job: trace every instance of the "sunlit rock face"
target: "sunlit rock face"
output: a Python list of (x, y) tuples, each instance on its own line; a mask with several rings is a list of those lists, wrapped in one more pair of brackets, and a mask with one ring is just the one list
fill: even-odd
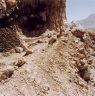
[[(66, 14), (65, 10), (66, 6), (66, 0), (55, 0), (57, 1), (53, 0), (21, 0), (21, 4), (23, 8), (25, 6), (29, 6), (31, 10), (31, 12), (30, 12), (32, 16), (36, 16), (34, 15), (39, 16), (43, 19), (41, 20), (45, 20), (47, 23), (46, 22), (46, 27), (50, 28), (48, 29), (52, 29), (56, 30), (58, 27), (63, 25), (64, 23), (64, 19), (66, 19)], [(25, 8), (24, 10), (26, 10), (26, 7)]]
[[(55, 0), (57, 1), (53, 0), (18, 0), (20, 1), (16, 0), (1, 0), (0, 3), (0, 9), (1, 9), (0, 11), (1, 15), (0, 13), (1, 20), (3, 17), (4, 20), (9, 22), (9, 23), (15, 19), (16, 22), (17, 20), (17, 18), (20, 17), (19, 20), (22, 19), (23, 16), (27, 18), (31, 18), (28, 20), (31, 21), (30, 19), (33, 17), (34, 18), (38, 18), (36, 19), (40, 22), (35, 22), (38, 23), (35, 25), (39, 26), (40, 25), (36, 25), (40, 23), (41, 25), (42, 23), (41, 28), (45, 23), (45, 27), (48, 29), (52, 29), (56, 30), (57, 29), (64, 24), (64, 20), (66, 19), (66, 14), (65, 10), (66, 6), (66, 0)], [(7, 25), (9, 25), (8, 23)], [(41, 20), (38, 20), (39, 19)]]

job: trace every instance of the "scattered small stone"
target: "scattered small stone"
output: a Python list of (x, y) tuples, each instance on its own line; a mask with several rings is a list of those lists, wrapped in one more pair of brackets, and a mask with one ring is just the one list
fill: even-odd
[(84, 48), (80, 48), (78, 51), (79, 53), (84, 54), (84, 50), (86, 50)]
[(15, 66), (20, 67), (22, 66), (27, 62), (23, 59), (18, 60), (15, 64)]
[(79, 42), (79, 40), (77, 39), (73, 41), (78, 44)]
[(12, 70), (6, 70), (2, 72), (1, 71), (0, 77), (0, 81), (7, 79), (11, 77), (14, 71)]
[(59, 38), (63, 35), (59, 34), (58, 33), (57, 38)]
[(42, 40), (38, 40), (37, 43), (43, 43), (43, 41)]
[(85, 55), (83, 54), (77, 54), (77, 57), (81, 59), (84, 59), (85, 57)]
[(90, 59), (86, 62), (90, 65), (94, 62), (92, 61), (94, 60)]
[(56, 38), (51, 38), (48, 43), (49, 44), (51, 45), (56, 42)]
[(83, 78), (85, 81), (89, 82), (90, 80), (91, 74), (87, 71), (85, 71)]
[(83, 67), (85, 64), (86, 63), (82, 60), (80, 60), (79, 62)]
[(52, 36), (48, 34), (47, 37), (49, 38), (53, 37)]
[(62, 41), (65, 43), (69, 42), (68, 41), (68, 39), (64, 38), (62, 38)]
[(31, 50), (27, 50), (24, 56), (26, 56), (33, 53), (32, 52)]
[(23, 52), (23, 48), (21, 47), (16, 47), (15, 49), (16, 53), (20, 53)]
[(43, 86), (43, 88), (45, 91), (49, 91), (50, 89), (50, 87), (48, 86)]

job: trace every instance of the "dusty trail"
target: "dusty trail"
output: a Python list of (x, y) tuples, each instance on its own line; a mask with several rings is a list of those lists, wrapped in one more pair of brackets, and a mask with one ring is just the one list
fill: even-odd
[[(37, 38), (23, 38), (27, 43), (30, 49), (32, 48), (33, 53), (26, 56), (24, 56), (25, 52), (18, 53), (14, 53), (14, 52), (10, 54), (9, 53), (5, 53), (0, 55), (0, 81), (1, 79), (0, 88), (0, 96), (94, 96), (95, 92), (95, 85), (94, 87), (95, 81), (94, 69), (95, 67), (95, 55), (91, 55), (95, 53), (95, 52), (92, 48), (87, 45), (88, 49), (86, 51), (85, 47), (85, 43), (81, 41), (80, 40), (80, 39), (74, 36), (71, 32), (67, 32), (63, 33), (63, 36), (58, 39), (55, 43), (49, 44), (50, 40), (54, 38), (56, 38), (57, 34), (56, 33), (48, 32), (48, 34), (44, 33), (41, 37)], [(85, 66), (91, 71), (93, 76), (89, 78), (89, 74), (87, 78), (85, 74), (81, 77), (81, 73), (79, 73), (79, 72), (85, 70)], [(6, 71), (10, 73), (6, 75)], [(92, 61), (88, 63), (87, 64), (88, 61)], [(89, 54), (88, 52), (89, 49)], [(91, 63), (90, 65), (88, 64)]]

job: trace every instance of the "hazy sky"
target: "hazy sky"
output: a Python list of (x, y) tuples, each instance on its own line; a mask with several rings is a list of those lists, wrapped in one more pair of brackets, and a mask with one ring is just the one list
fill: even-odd
[(68, 21), (77, 20), (83, 19), (87, 17), (91, 14), (95, 13), (95, 0), (67, 0), (67, 17)]

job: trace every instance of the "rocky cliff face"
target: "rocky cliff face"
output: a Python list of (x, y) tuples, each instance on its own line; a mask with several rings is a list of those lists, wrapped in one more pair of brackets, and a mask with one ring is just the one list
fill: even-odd
[[(8, 28), (7, 29), (11, 26), (14, 28), (13, 24), (14, 25), (21, 29), (24, 34), (24, 35), (31, 36), (39, 36), (43, 33), (48, 29), (51, 30), (55, 30), (59, 31), (62, 30), (62, 26), (64, 26), (64, 24), (63, 20), (65, 19), (66, 15), (65, 11), (66, 1), (60, 0), (45, 0), (47, 1), (41, 0), (23, 0), (19, 1), (13, 0), (1, 0), (0, 3), (0, 10), (1, 8), (0, 15), (0, 28)], [(15, 29), (15, 31), (11, 33), (7, 31), (8, 35), (6, 35), (6, 31), (3, 31), (4, 36), (5, 35), (3, 39), (2, 32), (0, 36), (1, 42), (3, 41), (5, 42), (5, 40), (8, 41), (7, 44), (5, 43), (0, 43), (1, 48), (3, 48), (2, 50), (4, 50), (4, 45), (5, 47), (6, 45), (5, 50), (11, 48), (10, 46), (14, 45), (13, 48), (16, 48), (14, 47), (19, 45), (18, 44), (22, 45), (24, 44), (20, 44), (20, 39), (16, 32), (17, 32)], [(13, 33), (13, 38), (14, 37), (18, 39), (16, 42), (12, 37), (12, 35)], [(0, 30), (2, 31), (1, 29)], [(12, 39), (9, 39), (10, 38)]]

